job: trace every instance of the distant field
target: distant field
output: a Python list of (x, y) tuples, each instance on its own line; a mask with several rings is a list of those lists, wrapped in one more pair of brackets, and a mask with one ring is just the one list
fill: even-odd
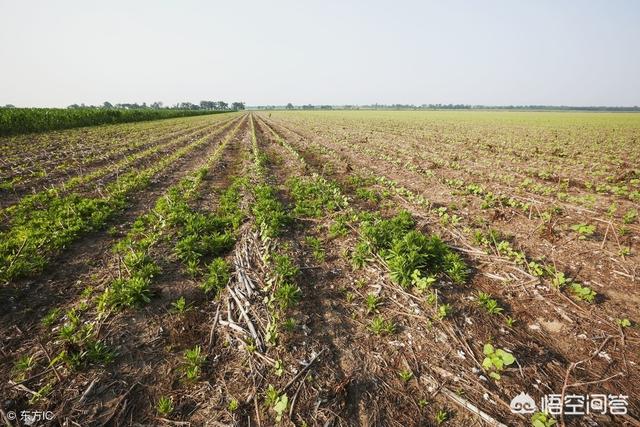
[(87, 108), (66, 109), (50, 108), (0, 108), (0, 136), (13, 135), (34, 132), (38, 132), (104, 124), (124, 123), (142, 121), (220, 113), (222, 111), (181, 110), (167, 109), (121, 109)]
[(448, 111), (260, 111), (82, 128), (0, 138), (0, 296), (1, 376), (0, 395), (21, 407), (54, 411), (57, 419), (84, 425), (142, 423), (166, 426), (178, 421), (201, 425), (326, 425), (343, 426), (494, 425), (552, 425), (550, 415), (513, 413), (509, 402), (522, 391), (531, 395), (539, 407), (543, 394), (626, 396), (629, 413), (565, 417), (566, 425), (636, 425), (639, 421), (640, 323), (640, 115), (632, 113)]

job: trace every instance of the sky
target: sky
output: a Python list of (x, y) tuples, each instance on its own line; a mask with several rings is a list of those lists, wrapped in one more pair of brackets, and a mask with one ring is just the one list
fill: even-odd
[(107, 2), (80, 0), (0, 0), (0, 105), (33, 106), (65, 106), (75, 103), (91, 104), (162, 101), (167, 104), (205, 100), (245, 101), (248, 105), (298, 104), (449, 103), (496, 105), (594, 105), (627, 106), (640, 105), (640, 0), (441, 1), (419, 0), (322, 0), (318, 1), (270, 0), (215, 1), (183, 0), (111, 0)]

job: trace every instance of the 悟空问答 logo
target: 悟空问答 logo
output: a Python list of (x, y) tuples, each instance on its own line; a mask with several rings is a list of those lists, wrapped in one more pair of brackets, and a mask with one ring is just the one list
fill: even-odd
[(532, 397), (526, 393), (522, 392), (513, 398), (510, 403), (510, 408), (513, 413), (523, 414), (534, 413), (537, 408), (536, 404)]

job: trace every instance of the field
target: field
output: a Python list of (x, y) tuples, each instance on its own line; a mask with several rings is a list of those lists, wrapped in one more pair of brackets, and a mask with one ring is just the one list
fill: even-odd
[(0, 136), (23, 134), (29, 132), (36, 132), (56, 130), (95, 125), (135, 122), (218, 113), (218, 111), (202, 110), (162, 109), (140, 108), (122, 109), (89, 107), (60, 109), (56, 108), (0, 108)]
[[(612, 113), (454, 111), (263, 111), (221, 114), (92, 127), (0, 138), (0, 410), (2, 421), (12, 426), (9, 411), (51, 410), (51, 425), (118, 425), (367, 426), (640, 425), (640, 290), (640, 219), (640, 114)], [(539, 406), (544, 394), (565, 397), (605, 395), (609, 411), (581, 416), (544, 414)], [(517, 414), (510, 407), (511, 400), (524, 391), (539, 405), (535, 413)]]

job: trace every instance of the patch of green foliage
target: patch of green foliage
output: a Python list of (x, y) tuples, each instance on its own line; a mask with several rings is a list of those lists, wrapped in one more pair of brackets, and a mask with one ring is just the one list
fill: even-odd
[(428, 236), (414, 229), (415, 223), (409, 212), (403, 211), (389, 219), (382, 219), (378, 216), (366, 217), (361, 223), (360, 228), (362, 239), (356, 247), (353, 255), (358, 264), (362, 264), (366, 261), (368, 253), (377, 253), (384, 259), (388, 266), (392, 280), (405, 288), (409, 288), (417, 284), (424, 290), (426, 284), (419, 280), (424, 277), (430, 277), (441, 274), (445, 274), (456, 284), (462, 283), (466, 280), (467, 272), (467, 266), (459, 255), (451, 250), (440, 238), (434, 235)]
[(307, 217), (319, 217), (325, 213), (330, 212), (334, 212), (347, 207), (348, 203), (347, 199), (341, 192), (339, 187), (335, 184), (318, 175), (314, 175), (310, 178), (300, 178), (296, 177), (289, 180), (288, 185), (291, 194), (295, 202), (295, 206), (292, 212), (294, 216)]
[(501, 377), (500, 373), (504, 370), (505, 367), (515, 363), (516, 359), (512, 354), (502, 349), (497, 349), (491, 344), (488, 343), (484, 345), (483, 352), (485, 357), (482, 363), (483, 368), (489, 372), (489, 376), (490, 376), (498, 381)]
[(285, 226), (290, 222), (290, 218), (281, 202), (277, 198), (275, 190), (270, 186), (266, 184), (255, 186), (254, 190), (255, 202), (252, 207), (252, 211), (259, 231), (262, 238), (270, 238), (277, 237), (282, 231)]

